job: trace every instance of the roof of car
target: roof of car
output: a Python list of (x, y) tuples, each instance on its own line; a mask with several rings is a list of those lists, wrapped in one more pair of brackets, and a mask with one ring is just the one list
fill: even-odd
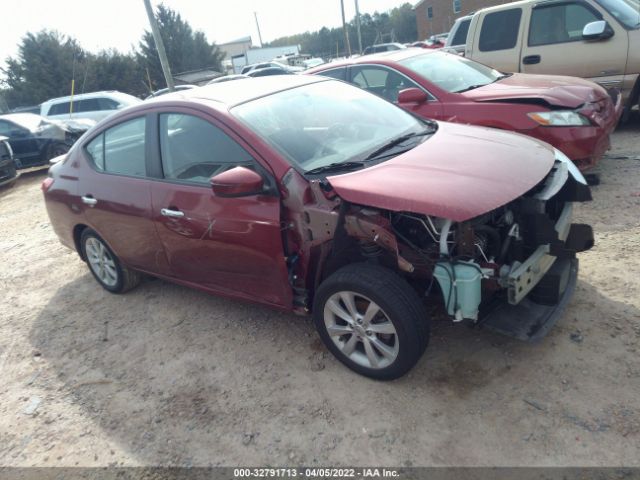
[(405, 48), (405, 49), (383, 52), (342, 60), (321, 65), (305, 72), (311, 74), (334, 68), (356, 64), (361, 64), (374, 63), (379, 60), (383, 63), (386, 61), (396, 62), (419, 55), (433, 54), (439, 50), (426, 49), (415, 47)]
[(188, 90), (180, 91), (149, 100), (144, 103), (184, 100), (207, 100), (217, 102), (230, 107), (278, 92), (305, 85), (330, 80), (325, 78), (305, 75), (278, 75), (245, 79), (240, 83), (231, 81), (213, 84)]
[(115, 90), (109, 91), (102, 91), (86, 93), (77, 94), (72, 97), (70, 96), (60, 97), (50, 99), (42, 103), (43, 106), (55, 103), (69, 101), (73, 98), (74, 101), (85, 99), (88, 99), (96, 97), (110, 97), (133, 99), (140, 101), (137, 97)]

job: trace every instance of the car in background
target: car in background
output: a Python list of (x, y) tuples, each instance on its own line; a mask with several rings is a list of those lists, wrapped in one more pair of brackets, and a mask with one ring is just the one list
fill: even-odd
[(141, 100), (131, 95), (116, 91), (102, 91), (52, 99), (42, 103), (40, 107), (40, 115), (47, 118), (55, 120), (80, 119), (89, 119), (97, 122), (125, 107), (136, 104), (141, 102)]
[(610, 146), (610, 135), (615, 128), (622, 112), (620, 96), (610, 96), (605, 89), (594, 83), (580, 78), (568, 77), (503, 73), (464, 57), (437, 50), (408, 49), (397, 52), (389, 52), (368, 57), (348, 60), (310, 70), (308, 73), (329, 76), (347, 81), (384, 98), (421, 117), (509, 130), (528, 135), (546, 141), (566, 154), (582, 169), (593, 167)]
[(242, 68), (241, 73), (247, 75), (255, 70), (259, 70), (267, 68), (284, 70), (287, 73), (295, 73), (300, 72), (305, 69), (301, 67), (296, 67), (284, 64), (280, 62), (274, 61), (269, 62), (265, 62), (248, 65)]
[(456, 20), (446, 40), (444, 48), (447, 52), (461, 54), (459, 55), (464, 55), (465, 46), (470, 23), (471, 23), (472, 15), (473, 14), (461, 17)]
[(13, 109), (12, 109), (10, 113), (31, 113), (39, 115), (40, 113), (40, 105), (35, 105), (37, 106), (27, 106), (17, 107)]
[(473, 322), (528, 341), (542, 337), (557, 321), (575, 289), (578, 272), (576, 253), (592, 247), (594, 234), (588, 225), (572, 224), (573, 203), (591, 200), (589, 188), (573, 163), (557, 149), (535, 139), (498, 130), (421, 119), (368, 92), (339, 81), (303, 74), (210, 85), (164, 96), (114, 115), (84, 136), (70, 154), (52, 166), (41, 187), (53, 229), (64, 245), (78, 252), (99, 285), (111, 293), (122, 293), (138, 285), (144, 273), (212, 293), (262, 304), (303, 315), (311, 313), (321, 339), (337, 359), (358, 373), (377, 379), (394, 379), (414, 367), (427, 347), (430, 326), (426, 305), (443, 304), (451, 320)]
[(241, 74), (229, 74), (231, 75), (227, 75), (219, 77), (218, 77), (208, 82), (207, 85), (222, 83), (230, 81), (239, 80), (250, 78), (252, 78), (247, 75)]
[(12, 150), (7, 138), (3, 136), (0, 136), (0, 187), (5, 186), (13, 186), (15, 183), (18, 177), (16, 166), (14, 162)]
[(15, 163), (18, 168), (26, 168), (47, 165), (49, 160), (66, 153), (76, 140), (92, 126), (95, 122), (76, 120), (72, 120), (66, 123), (49, 120), (38, 115), (27, 113), (17, 113), (13, 114), (0, 115), (0, 135), (7, 138), (12, 150)]
[[(168, 87), (155, 91), (145, 98), (145, 100), (146, 100), (160, 96), (170, 93), (171, 93), (170, 89)], [(186, 85), (178, 85), (174, 86), (174, 91), (188, 90), (194, 88), (198, 88), (196, 87), (198, 86), (194, 85), (184, 84)]]
[(278, 67), (268, 67), (266, 68), (256, 69), (249, 72), (245, 75), (251, 78), (257, 77), (261, 77), (279, 75), (290, 75), (294, 73), (290, 71), (282, 69)]
[(519, 72), (535, 74), (569, 75), (589, 79), (608, 89), (621, 91), (625, 120), (632, 109), (640, 107), (640, 0), (579, 0), (557, 1), (523, 0), (481, 9), (472, 16), (465, 48), (465, 56), (476, 61), (505, 72)]
[(407, 48), (404, 44), (394, 42), (394, 43), (377, 44), (370, 46), (366, 47), (363, 52), (363, 55), (367, 55), (371, 54), (376, 53), (391, 51), (406, 49)]

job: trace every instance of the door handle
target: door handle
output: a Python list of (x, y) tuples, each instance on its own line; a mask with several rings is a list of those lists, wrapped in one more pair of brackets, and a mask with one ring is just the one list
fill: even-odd
[(161, 210), (161, 215), (172, 218), (180, 218), (184, 217), (184, 213), (181, 211), (173, 209), (164, 208), (162, 209)]
[(541, 55), (529, 55), (531, 56), (527, 56), (523, 57), (522, 62), (523, 64), (528, 65), (536, 64), (540, 63), (541, 59)]
[(97, 203), (97, 199), (93, 198), (93, 196), (89, 195), (85, 195), (87, 196), (82, 196), (81, 199), (83, 203), (91, 207), (95, 206)]

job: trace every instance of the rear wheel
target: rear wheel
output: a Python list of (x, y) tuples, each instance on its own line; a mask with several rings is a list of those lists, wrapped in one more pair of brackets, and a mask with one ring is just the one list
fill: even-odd
[(314, 300), (313, 316), (315, 325), (324, 343), (337, 359), (356, 372), (371, 378), (383, 380), (395, 379), (403, 375), (417, 363), (428, 343), (429, 329), (427, 314), (419, 297), (406, 281), (390, 270), (376, 265), (354, 264), (342, 268), (330, 276), (320, 286)]
[(141, 280), (141, 274), (122, 265), (118, 258), (100, 237), (92, 229), (86, 229), (82, 232), (81, 239), (82, 252), (92, 274), (101, 286), (112, 293), (123, 293), (133, 288), (139, 284)]

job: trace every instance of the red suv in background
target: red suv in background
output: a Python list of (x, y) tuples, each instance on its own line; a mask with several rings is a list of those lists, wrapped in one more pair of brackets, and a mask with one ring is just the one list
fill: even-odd
[(583, 170), (593, 167), (610, 146), (609, 135), (614, 129), (622, 112), (622, 107), (619, 95), (610, 96), (605, 89), (594, 83), (580, 78), (530, 74), (504, 73), (463, 57), (443, 52), (412, 48), (326, 64), (306, 72), (331, 77), (349, 82), (378, 95), (421, 117), (505, 129), (528, 135), (547, 142), (562, 151)]

